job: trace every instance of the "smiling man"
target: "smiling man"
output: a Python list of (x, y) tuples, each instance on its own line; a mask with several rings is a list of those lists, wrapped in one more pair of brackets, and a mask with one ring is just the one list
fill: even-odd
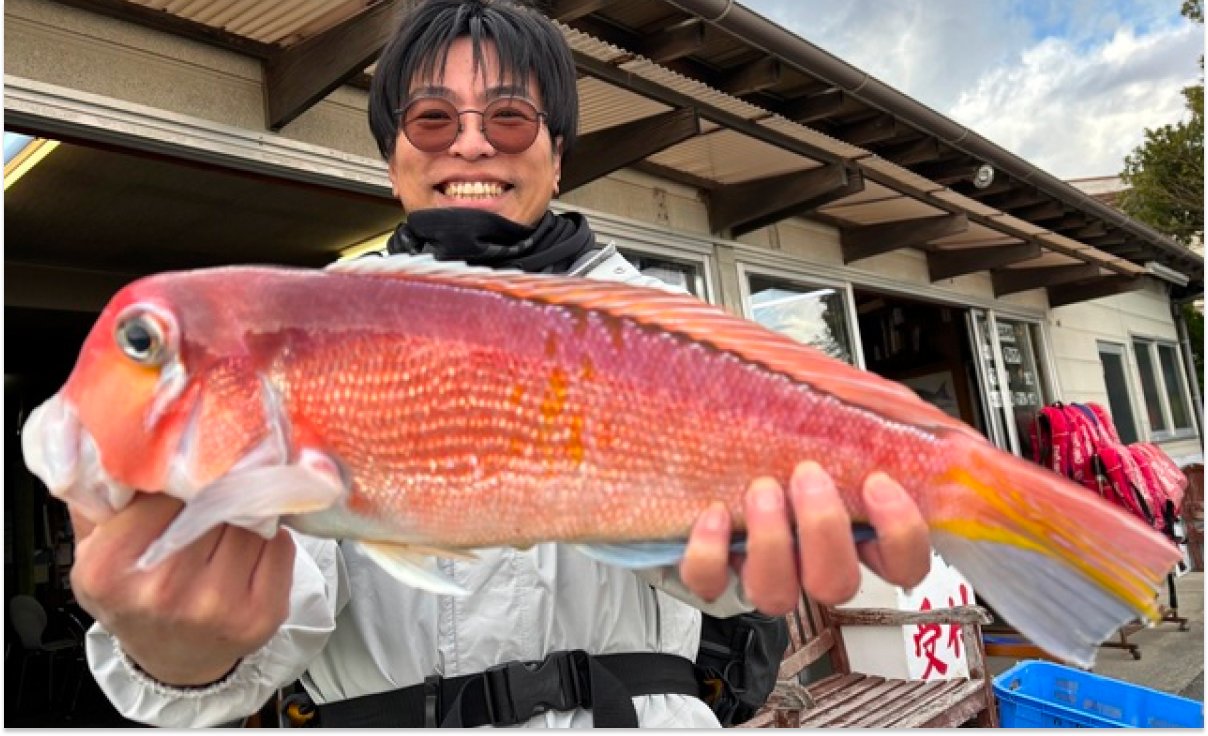
[[(755, 609), (777, 616), (791, 609), (804, 589), (820, 603), (839, 603), (854, 594), (860, 578), (848, 515), (831, 481), (814, 463), (802, 462), (786, 490), (770, 478), (751, 479), (744, 511), (749, 550), (735, 571), (729, 550), (731, 518), (723, 507), (711, 508), (698, 519), (680, 566), (633, 572), (589, 559), (570, 547), (554, 544), (481, 550), (474, 560), (440, 560), (440, 572), (471, 592), (463, 597), (436, 595), (401, 585), (355, 546), (283, 531), (271, 542), (231, 525), (215, 530), (152, 571), (140, 572), (131, 564), (181, 509), (173, 499), (144, 495), (97, 528), (73, 516), (80, 541), (71, 583), (80, 602), (99, 621), (87, 638), (90, 667), (109, 699), (129, 718), (164, 726), (197, 726), (228, 722), (254, 712), (280, 688), (300, 678), (326, 726), (718, 726), (716, 717), (699, 695), (692, 668), (700, 637), (700, 609), (724, 616)], [(600, 248), (581, 214), (553, 215), (548, 206), (558, 189), (562, 158), (574, 143), (578, 107), (573, 56), (555, 26), (540, 14), (509, 2), (432, 0), (416, 5), (382, 55), (370, 91), (370, 123), (407, 219), (390, 241), (390, 251), (527, 271), (565, 273), (670, 288), (639, 273), (610, 246)], [(912, 586), (925, 576), (931, 559), (926, 526), (904, 491), (885, 475), (873, 473), (864, 489), (879, 538), (858, 550), (868, 564), (893, 583)]]

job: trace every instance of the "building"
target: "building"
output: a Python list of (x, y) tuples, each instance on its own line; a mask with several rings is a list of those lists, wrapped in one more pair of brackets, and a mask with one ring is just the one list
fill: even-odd
[[(728, 0), (559, 0), (545, 3), (575, 51), (582, 102), (580, 144), (564, 166), (562, 206), (580, 209), (643, 268), (686, 285), (700, 296), (907, 385), (1015, 453), (1029, 455), (1028, 427), (1036, 408), (1054, 400), (1099, 402), (1110, 408), (1123, 435), (1154, 440), (1181, 463), (1202, 462), (1202, 428), (1181, 332), (1171, 307), (1203, 293), (1203, 258), (756, 14)], [(5, 5), (5, 129), (52, 142), (6, 158), (5, 227), (6, 409), (13, 426), (60, 385), (95, 314), (117, 287), (142, 274), (169, 269), (256, 262), (319, 266), (357, 248), (373, 247), (401, 218), (365, 122), (368, 68), (389, 30), (400, 0), (338, 1), (9, 0)], [(50, 608), (70, 599), (65, 576), (73, 548), (63, 512), (24, 470), (14, 432), (9, 434), (6, 468), (7, 594), (35, 592)]]

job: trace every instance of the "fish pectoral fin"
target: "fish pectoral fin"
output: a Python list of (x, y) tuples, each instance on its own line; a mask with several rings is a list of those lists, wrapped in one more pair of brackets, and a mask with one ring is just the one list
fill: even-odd
[(451, 556), (448, 552), (434, 548), (382, 542), (360, 541), (358, 545), (370, 559), (399, 581), (412, 587), (439, 594), (463, 596), (469, 594), (467, 590), (441, 573), (438, 569), (434, 555)]
[(308, 454), (304, 452), (294, 464), (251, 468), (228, 473), (203, 488), (193, 496), (160, 537), (153, 542), (136, 563), (137, 569), (145, 571), (153, 568), (169, 556), (195, 541), (217, 525), (227, 523), (249, 529), (269, 539), (276, 533), (278, 517), (316, 512), (329, 508), (343, 496), (347, 489), (334, 461), (315, 453)]

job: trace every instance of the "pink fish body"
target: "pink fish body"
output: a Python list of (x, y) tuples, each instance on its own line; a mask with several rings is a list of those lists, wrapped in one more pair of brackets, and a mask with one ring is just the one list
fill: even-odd
[[(741, 529), (742, 496), (751, 479), (768, 474), (785, 482), (797, 461), (815, 458), (834, 478), (854, 518), (867, 518), (857, 491), (869, 471), (886, 470), (912, 494), (932, 529), (934, 544), (1002, 614), (1060, 656), (1086, 662), (1101, 639), (1135, 615), (1154, 615), (1152, 591), (1179, 553), (1155, 532), (1053, 473), (1009, 455), (905, 389), (689, 297), (642, 288), (568, 278), (491, 272), (421, 258), (347, 263), (326, 271), (255, 268), (216, 269), (152, 276), (121, 290), (98, 321), (65, 388), (32, 418), (24, 436), (26, 460), (55, 493), (100, 519), (125, 502), (132, 488), (169, 493), (189, 501), (183, 514), (143, 560), (150, 565), (219, 523), (236, 523), (268, 533), (280, 519), (309, 534), (362, 540), (378, 559), (410, 583), (449, 593), (420, 560), (430, 553), (457, 554), (481, 547), (563, 541), (593, 547), (684, 539), (698, 514), (717, 500), (726, 504)], [(1044, 597), (1072, 591), (1095, 608), (1089, 630), (1070, 632)]]

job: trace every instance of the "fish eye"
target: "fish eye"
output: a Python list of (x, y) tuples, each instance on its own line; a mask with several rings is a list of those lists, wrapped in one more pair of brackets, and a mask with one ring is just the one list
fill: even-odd
[(146, 365), (159, 365), (166, 361), (168, 349), (168, 334), (164, 323), (149, 311), (137, 310), (125, 315), (118, 320), (115, 335), (117, 343), (126, 356), (138, 363)]

